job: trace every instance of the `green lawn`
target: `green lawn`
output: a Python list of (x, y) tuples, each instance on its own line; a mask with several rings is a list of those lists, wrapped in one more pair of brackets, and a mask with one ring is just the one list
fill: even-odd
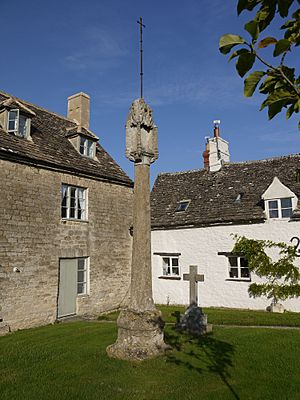
[(34, 329), (21, 331), (0, 338), (0, 396), (1, 400), (94, 399), (166, 400), (231, 399), (299, 399), (300, 387), (300, 330), (215, 327), (212, 334), (196, 339), (176, 334), (171, 325), (166, 328), (166, 341), (174, 347), (166, 356), (140, 363), (133, 363), (108, 358), (105, 350), (107, 345), (114, 342), (117, 330), (115, 324), (91, 322), (71, 322)]
[[(258, 311), (234, 309), (218, 308), (203, 308), (204, 312), (208, 315), (208, 322), (213, 324), (222, 325), (268, 326), (281, 326), (300, 327), (300, 313), (285, 312), (284, 314), (271, 313), (266, 311)], [(172, 314), (177, 311), (184, 314), (185, 308), (180, 306), (172, 306), (158, 305), (157, 307), (162, 311), (163, 319), (167, 322), (176, 322), (176, 318)], [(116, 321), (119, 313), (117, 311), (109, 314), (100, 316), (99, 319), (104, 320)]]

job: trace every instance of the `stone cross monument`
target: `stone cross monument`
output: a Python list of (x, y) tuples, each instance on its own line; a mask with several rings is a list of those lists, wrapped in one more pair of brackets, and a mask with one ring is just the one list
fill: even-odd
[(207, 315), (203, 313), (202, 309), (198, 305), (198, 282), (204, 282), (204, 275), (200, 274), (197, 274), (197, 266), (192, 264), (189, 268), (191, 273), (187, 274), (183, 274), (183, 280), (189, 281), (189, 294), (190, 292), (189, 301), (189, 306), (186, 310), (184, 314), (180, 316), (178, 312), (178, 319), (175, 328), (180, 331), (184, 331), (194, 335), (199, 335), (213, 331), (212, 330), (212, 325), (207, 323)]
[(197, 266), (193, 265), (192, 265), (188, 268), (190, 268), (190, 273), (188, 274), (183, 274), (183, 280), (186, 280), (190, 282), (190, 305), (194, 304), (198, 305), (198, 287), (197, 282), (204, 282), (204, 275), (198, 274), (197, 273)]
[(126, 155), (128, 159), (134, 162), (135, 175), (133, 221), (133, 244), (131, 278), (131, 287), (129, 307), (121, 312), (117, 322), (118, 326), (118, 337), (117, 342), (107, 348), (107, 352), (112, 357), (131, 360), (140, 360), (162, 354), (166, 347), (163, 340), (163, 329), (164, 323), (161, 318), (161, 313), (155, 308), (152, 295), (151, 250), (150, 196), (150, 164), (158, 158), (157, 135), (157, 128), (153, 121), (151, 109), (141, 97), (133, 102), (126, 123)]

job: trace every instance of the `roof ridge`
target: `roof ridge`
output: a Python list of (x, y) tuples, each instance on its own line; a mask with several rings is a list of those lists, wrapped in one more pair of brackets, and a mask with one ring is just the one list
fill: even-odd
[[(217, 172), (222, 171), (223, 167), (229, 167), (229, 168), (234, 165), (244, 165), (258, 163), (268, 162), (282, 159), (293, 158), (300, 158), (300, 153), (293, 153), (295, 154), (290, 154), (282, 156), (279, 156), (267, 158), (256, 160), (236, 161), (232, 162), (226, 162), (222, 165), (224, 166), (218, 171), (214, 171)], [(182, 171), (168, 172), (160, 172), (157, 176), (164, 175), (177, 175), (193, 173), (205, 171), (207, 170), (204, 168), (198, 168), (200, 169), (195, 169)]]
[(46, 112), (55, 116), (62, 119), (74, 124), (77, 125), (76, 122), (71, 120), (66, 117), (55, 112), (49, 110), (43, 107), (37, 105), (26, 100), (24, 100), (20, 98), (0, 90), (0, 94), (9, 98), (12, 98), (16, 100), (24, 103), (30, 106), (32, 106), (42, 111)]

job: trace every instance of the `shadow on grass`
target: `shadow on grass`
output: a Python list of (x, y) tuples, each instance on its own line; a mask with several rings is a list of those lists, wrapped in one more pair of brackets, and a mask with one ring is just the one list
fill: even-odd
[(234, 346), (226, 342), (215, 339), (212, 333), (199, 336), (194, 336), (184, 333), (179, 333), (173, 328), (165, 333), (165, 342), (175, 350), (167, 354), (167, 360), (169, 362), (184, 366), (201, 374), (205, 371), (208, 371), (219, 376), (222, 381), (226, 385), (233, 395), (235, 399), (239, 400), (240, 398), (230, 384), (228, 380), (230, 376), (229, 370), (233, 365), (232, 359), (234, 354)]

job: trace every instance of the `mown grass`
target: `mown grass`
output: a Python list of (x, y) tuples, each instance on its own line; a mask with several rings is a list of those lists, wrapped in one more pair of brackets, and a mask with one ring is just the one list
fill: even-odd
[[(262, 326), (279, 326), (300, 327), (300, 313), (285, 312), (284, 314), (271, 313), (266, 311), (259, 311), (235, 309), (219, 308), (204, 308), (203, 310), (208, 316), (208, 322), (217, 325)], [(172, 323), (176, 323), (176, 318), (173, 314), (177, 311), (184, 314), (185, 308), (180, 306), (174, 306), (158, 305), (157, 307), (162, 311), (164, 322)], [(119, 313), (117, 312), (99, 316), (99, 320), (116, 321)]]
[(300, 387), (300, 330), (229, 328), (214, 328), (213, 333), (196, 339), (176, 333), (170, 325), (166, 328), (165, 339), (174, 348), (165, 356), (139, 363), (110, 359), (106, 353), (106, 347), (115, 341), (117, 329), (115, 324), (91, 322), (74, 322), (21, 331), (0, 338), (0, 400), (37, 399), (47, 400), (82, 399), (162, 400), (235, 399), (299, 399)]

